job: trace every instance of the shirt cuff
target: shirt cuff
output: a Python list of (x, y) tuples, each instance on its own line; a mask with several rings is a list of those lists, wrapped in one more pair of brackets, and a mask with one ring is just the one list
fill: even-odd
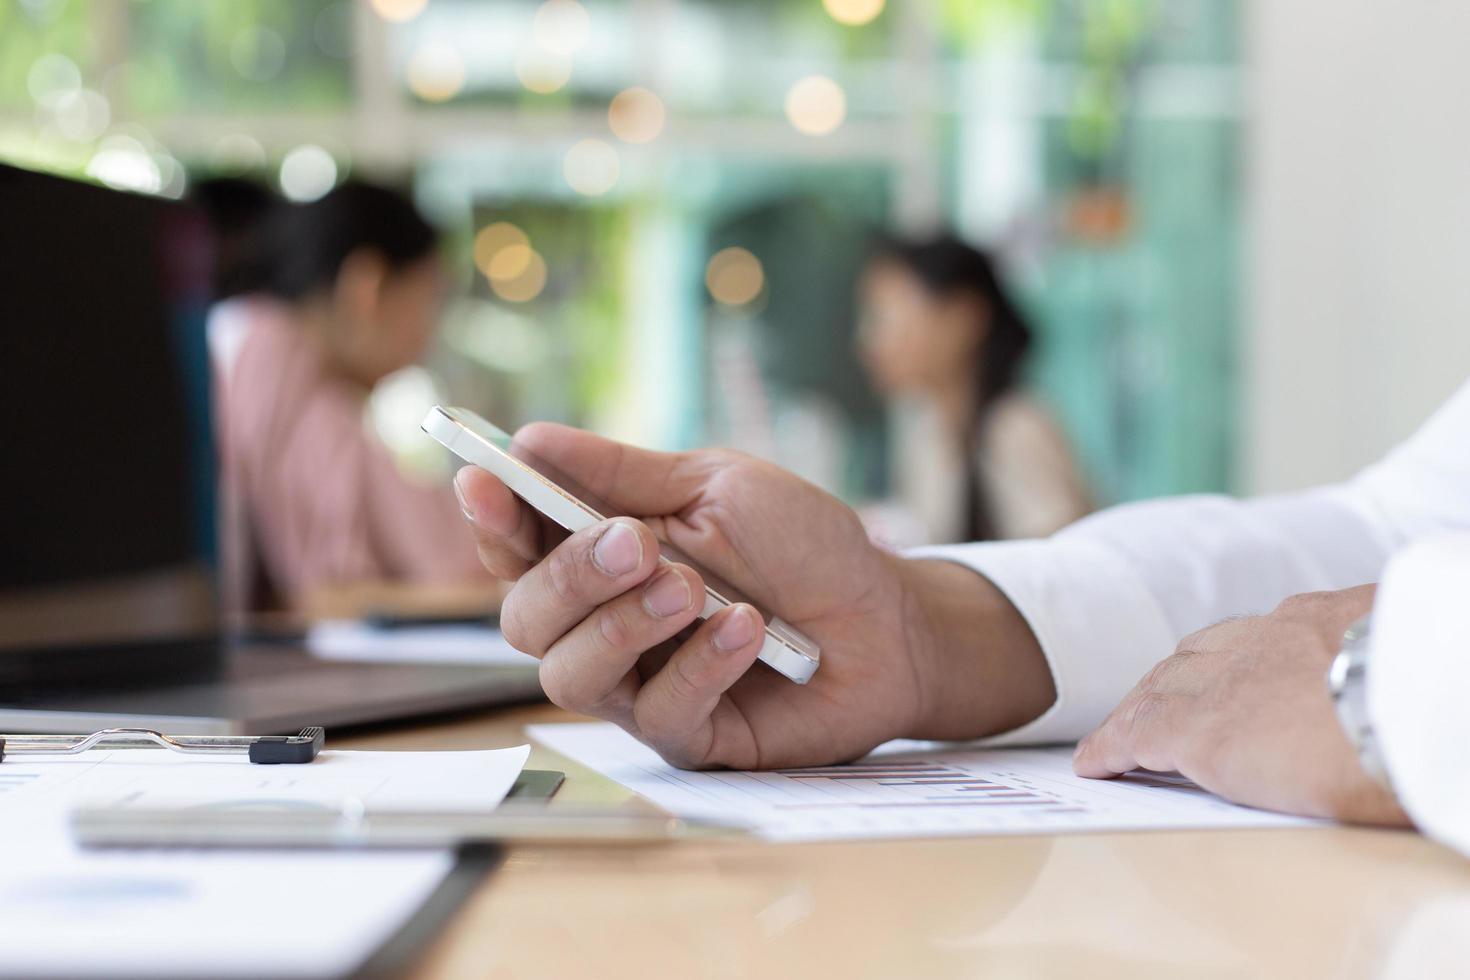
[(1368, 716), (1400, 804), (1424, 833), (1470, 856), (1470, 779), (1463, 756), (1470, 729), (1464, 706), (1470, 687), (1470, 658), (1465, 655), (1466, 636), (1470, 634), (1470, 608), (1464, 600), (1470, 581), (1470, 534), (1460, 533), (1420, 541), (1397, 554), (1387, 567), (1376, 595), (1366, 676)]
[(1114, 551), (1095, 542), (1052, 538), (1045, 540), (984, 543), (929, 547), (906, 552), (908, 558), (946, 560), (968, 567), (992, 582), (1017, 608), (1037, 638), (1051, 670), (1058, 696), (1050, 709), (1030, 723), (986, 740), (990, 744), (1038, 744), (1076, 741), (1096, 727), (1154, 664), (1168, 656), (1177, 643), (1157, 602), (1132, 567)]

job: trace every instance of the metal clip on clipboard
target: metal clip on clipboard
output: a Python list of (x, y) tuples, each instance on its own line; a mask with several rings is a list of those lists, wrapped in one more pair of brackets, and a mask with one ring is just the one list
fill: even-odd
[(322, 749), (325, 737), (323, 727), (311, 726), (292, 736), (172, 736), (148, 729), (107, 729), (87, 735), (0, 735), (0, 762), (12, 757), (52, 755), (75, 755), (95, 748), (118, 749), (142, 749), (160, 746), (179, 753), (209, 755), (243, 755), (253, 764), (303, 764), (312, 762)]

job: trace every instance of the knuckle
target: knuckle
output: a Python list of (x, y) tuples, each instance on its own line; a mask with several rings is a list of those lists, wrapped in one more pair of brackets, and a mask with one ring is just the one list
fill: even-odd
[(514, 582), (525, 572), (526, 564), (524, 560), (500, 547), (480, 542), (477, 546), (477, 551), (481, 564), (496, 578), (503, 581)]
[(541, 661), (541, 687), (551, 704), (581, 714), (598, 714), (598, 697), (590, 692), (576, 670), (566, 657), (548, 657)]
[(1321, 606), (1330, 594), (1322, 592), (1312, 592), (1293, 595), (1286, 598), (1277, 606), (1277, 611), (1284, 614), (1308, 613)]
[(1158, 690), (1164, 677), (1165, 664), (1170, 661), (1166, 659), (1153, 665), (1139, 682), (1138, 689), (1139, 693), (1146, 693)]
[(747, 465), (753, 461), (753, 457), (738, 450), (726, 448), (714, 448), (700, 451), (699, 462), (712, 468), (721, 469), (729, 469)]
[(1166, 717), (1175, 700), (1169, 695), (1156, 691), (1145, 691), (1135, 698), (1122, 720), (1124, 730), (1134, 736), (1153, 727)]
[(671, 765), (679, 769), (693, 771), (708, 768), (707, 764), (681, 746), (677, 745), (669, 745), (659, 750), (664, 759)]
[(542, 656), (545, 651), (537, 648), (532, 632), (528, 627), (521, 602), (515, 601), (514, 589), (503, 605), (500, 617), (500, 626), (503, 637), (510, 646), (521, 652), (536, 656)]
[(1148, 688), (1153, 691), (1164, 692), (1168, 690), (1185, 674), (1194, 669), (1198, 661), (1204, 654), (1201, 650), (1194, 648), (1182, 648), (1169, 657), (1155, 665), (1150, 671), (1151, 683)]
[(669, 764), (681, 769), (692, 770), (704, 768), (705, 764), (699, 755), (692, 751), (685, 734), (655, 710), (640, 701), (634, 708), (634, 722), (640, 739), (650, 746)]
[(650, 698), (645, 696), (637, 698), (633, 706), (633, 718), (639, 738), (657, 750), (668, 761), (669, 757), (664, 745), (667, 733), (667, 727), (660, 709), (652, 703)]
[[(639, 734), (639, 738), (656, 751), (665, 762), (679, 769), (694, 770), (701, 768), (700, 760), (688, 749), (683, 740), (671, 733), (664, 730), (657, 720), (638, 716), (635, 721)], [(635, 716), (639, 715), (639, 709), (635, 708)], [(647, 714), (647, 709), (642, 709), (642, 714)]]
[(1175, 655), (1198, 652), (1205, 647), (1212, 635), (1215, 628), (1211, 627), (1196, 631), (1184, 637), (1177, 645), (1175, 651)]
[(590, 560), (590, 544), (584, 541), (570, 547), (568, 541), (550, 552), (544, 564), (546, 572), (545, 577), (548, 589), (554, 598), (563, 604), (574, 604), (578, 598), (578, 587), (581, 577), (582, 556), (586, 556)]
[(691, 669), (688, 658), (675, 657), (664, 667), (667, 674), (667, 687), (670, 698), (681, 704), (696, 702), (702, 698), (702, 686), (699, 679)]
[(567, 671), (557, 658), (542, 661), (539, 671), (539, 680), (544, 693), (549, 700), (556, 705), (573, 711), (578, 707), (574, 702), (574, 695), (569, 684)]
[(1149, 695), (1164, 690), (1177, 668), (1181, 654), (1177, 652), (1169, 657), (1154, 664), (1144, 676), (1137, 687), (1137, 691), (1142, 695)]
[(629, 611), (620, 604), (610, 604), (599, 611), (594, 622), (599, 642), (606, 652), (625, 652), (639, 643), (638, 628), (631, 620)]
[(701, 450), (697, 459), (690, 459), (690, 467), (697, 467), (705, 474), (717, 480), (722, 484), (741, 483), (749, 480), (763, 469), (771, 465), (743, 451), (724, 448)]
[(577, 669), (576, 658), (561, 653), (543, 659), (539, 675), (543, 692), (550, 701), (560, 707), (592, 716), (615, 719), (624, 713), (625, 707), (617, 695), (617, 690), (608, 691), (600, 688), (581, 671)]

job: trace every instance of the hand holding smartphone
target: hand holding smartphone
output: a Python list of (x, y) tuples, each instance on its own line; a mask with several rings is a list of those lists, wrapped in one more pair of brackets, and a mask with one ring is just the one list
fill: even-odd
[[(546, 463), (512, 447), (509, 435), (469, 410), (457, 408), (434, 407), (423, 420), (422, 429), (456, 455), (496, 476), (518, 497), (570, 533), (617, 515)], [(821, 653), (814, 642), (789, 625), (761, 610), (766, 626), (759, 659), (798, 684), (805, 684), (816, 673)], [(661, 562), (678, 561), (695, 569), (705, 582), (705, 600), (699, 617), (705, 620), (738, 601), (760, 607), (665, 542), (660, 545)]]

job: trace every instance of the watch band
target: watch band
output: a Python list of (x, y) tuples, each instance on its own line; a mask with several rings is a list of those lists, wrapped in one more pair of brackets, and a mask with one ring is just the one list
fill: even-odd
[(1341, 649), (1331, 664), (1328, 674), (1328, 684), (1339, 721), (1356, 751), (1363, 769), (1376, 781), (1387, 788), (1392, 789), (1389, 773), (1384, 763), (1367, 704), (1367, 673), (1370, 650), (1370, 616), (1365, 616), (1349, 627), (1344, 636)]

